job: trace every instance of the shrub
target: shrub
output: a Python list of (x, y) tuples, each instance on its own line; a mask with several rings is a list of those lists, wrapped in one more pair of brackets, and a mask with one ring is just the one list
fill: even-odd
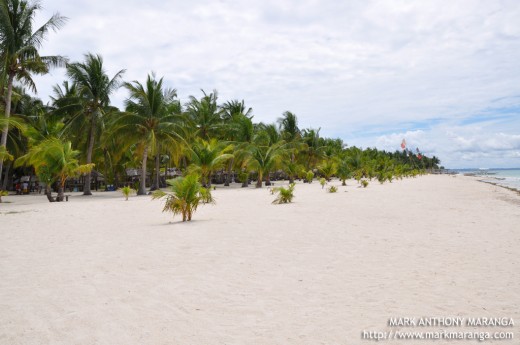
[(273, 204), (291, 203), (293, 198), (294, 198), (294, 192), (295, 184), (291, 183), (288, 188), (280, 187), (272, 188), (272, 193), (278, 193), (278, 194), (277, 198), (273, 201)]
[(366, 188), (368, 185), (370, 183), (366, 180), (361, 180), (361, 184), (363, 188)]
[(338, 189), (336, 186), (331, 186), (326, 190), (330, 193), (336, 193)]

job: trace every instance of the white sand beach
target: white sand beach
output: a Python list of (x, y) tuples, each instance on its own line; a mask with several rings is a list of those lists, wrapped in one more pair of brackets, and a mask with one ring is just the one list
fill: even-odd
[[(489, 341), (485, 343), (517, 344), (520, 335), (520, 196), (514, 192), (477, 181), (472, 178), (430, 175), (383, 184), (372, 182), (367, 189), (358, 188), (354, 180), (334, 194), (326, 193), (317, 182), (296, 185), (294, 204), (272, 205), (273, 196), (264, 188), (217, 187), (214, 195), (218, 204), (201, 206), (189, 224), (162, 211), (162, 201), (133, 196), (126, 202), (119, 192), (98, 192), (92, 198), (74, 194), (67, 203), (48, 203), (45, 196), (7, 196), (0, 208), (0, 344), (20, 345), (47, 344), (206, 344), (368, 344), (374, 341), (362, 338), (362, 331), (389, 331), (387, 324), (390, 317), (505, 317), (514, 319), (515, 327), (456, 328), (452, 330), (507, 331), (515, 333), (512, 341)], [(389, 344), (429, 343), (406, 340), (387, 340)], [(403, 331), (417, 328), (392, 327)], [(462, 341), (466, 344), (480, 343), (476, 341)]]

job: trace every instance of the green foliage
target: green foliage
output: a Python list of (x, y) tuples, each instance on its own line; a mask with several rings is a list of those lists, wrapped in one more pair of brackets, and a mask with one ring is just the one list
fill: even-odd
[(370, 183), (366, 180), (361, 180), (361, 184), (363, 188), (366, 188), (368, 185)]
[(319, 182), (322, 187), (322, 189), (323, 189), (327, 182), (327, 181), (326, 179), (322, 177), (322, 178), (319, 179)]
[(8, 191), (0, 190), (0, 203), (2, 203), (2, 197), (4, 196), (8, 196)]
[[(62, 142), (60, 139), (52, 138), (43, 141), (37, 145), (32, 147), (27, 154), (18, 158), (15, 163), (15, 166), (33, 166), (40, 181), (49, 185), (58, 180), (60, 188), (60, 193), (63, 194), (63, 188), (68, 177), (89, 173), (93, 168), (95, 164), (88, 164), (80, 165), (78, 158), (80, 152), (72, 149), (71, 142)], [(63, 200), (63, 195), (59, 196), (59, 201)]]
[(190, 174), (186, 176), (167, 181), (170, 187), (170, 194), (159, 190), (154, 191), (152, 195), (152, 199), (159, 199), (165, 197), (166, 199), (163, 210), (163, 212), (172, 212), (174, 215), (181, 214), (183, 222), (187, 221), (191, 221), (193, 213), (194, 213), (200, 204), (213, 203), (215, 202), (212, 196), (209, 188), (204, 188), (199, 181), (199, 176), (195, 174)]
[(335, 186), (331, 186), (326, 190), (330, 193), (336, 193), (338, 190), (339, 189)]
[(306, 174), (306, 180), (308, 183), (312, 183), (314, 176), (314, 174), (312, 170), (309, 170)]
[(126, 201), (128, 200), (129, 196), (135, 192), (136, 191), (129, 186), (124, 186), (126, 187), (122, 187), (120, 190), (124, 196)]
[(327, 160), (319, 166), (319, 170), (322, 175), (324, 176), (327, 181), (329, 181), (334, 174), (336, 173), (337, 169), (335, 162), (331, 160)]
[(271, 188), (271, 194), (278, 193), (278, 195), (272, 203), (275, 204), (291, 203), (293, 198), (294, 198), (294, 194), (295, 184), (291, 183), (288, 188), (282, 187)]
[(350, 178), (352, 174), (347, 160), (343, 159), (342, 159), (338, 165), (337, 168), (337, 174), (339, 178), (342, 182), (342, 185), (345, 186), (346, 184), (346, 180)]

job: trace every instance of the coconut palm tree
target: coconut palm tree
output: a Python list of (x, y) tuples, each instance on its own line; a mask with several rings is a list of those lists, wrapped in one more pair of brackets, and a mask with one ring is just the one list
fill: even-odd
[(287, 144), (287, 149), (290, 150), (290, 164), (285, 165), (288, 167), (293, 169), (286, 169), (286, 173), (288, 174), (290, 184), (293, 183), (295, 175), (294, 172), (301, 169), (296, 169), (295, 161), (296, 155), (298, 151), (304, 149), (304, 144), (301, 139), (302, 139), (301, 132), (298, 126), (298, 121), (296, 115), (286, 110), (281, 118), (277, 119), (280, 127), (280, 131), (282, 138)]
[[(109, 107), (111, 94), (119, 88), (122, 76), (126, 70), (119, 70), (111, 79), (107, 74), (103, 65), (103, 60), (101, 55), (85, 54), (85, 62), (80, 62), (72, 63), (67, 65), (67, 75), (77, 87), (79, 97), (76, 98), (80, 110), (74, 113), (69, 122), (69, 127), (74, 128), (73, 124), (78, 122), (86, 128), (87, 138), (86, 164), (92, 163), (93, 152), (99, 125), (106, 113), (114, 109)], [(91, 190), (91, 175), (89, 171), (85, 178), (84, 195), (92, 195)]]
[[(1, 70), (0, 96), (4, 94), (4, 80), (6, 88), (4, 113), (7, 119), (11, 114), (11, 101), (13, 90), (13, 84), (15, 79), (27, 86), (32, 90), (36, 92), (36, 87), (32, 78), (32, 74), (46, 74), (51, 67), (64, 66), (67, 60), (60, 56), (40, 56), (39, 51), (49, 32), (58, 30), (66, 23), (66, 18), (56, 13), (44, 24), (33, 32), (33, 23), (36, 15), (41, 8), (40, 3), (21, 0), (0, 0), (0, 60), (2, 65)], [(2, 134), (0, 140), (0, 146), (6, 147), (8, 131), (8, 125), (2, 127)], [(3, 161), (0, 159), (0, 181), (2, 177)]]
[(171, 193), (167, 193), (160, 190), (154, 191), (152, 198), (155, 199), (166, 197), (166, 201), (162, 212), (170, 211), (175, 215), (181, 213), (183, 222), (192, 220), (192, 216), (200, 204), (210, 203), (214, 203), (210, 190), (203, 187), (202, 186), (199, 181), (200, 177), (194, 174), (191, 174), (186, 176), (166, 181), (170, 186)]
[(233, 146), (225, 142), (219, 141), (216, 139), (212, 139), (208, 141), (199, 139), (192, 144), (190, 149), (191, 153), (190, 158), (192, 163), (189, 170), (200, 175), (202, 185), (208, 188), (211, 184), (211, 176), (214, 171), (224, 166), (234, 156), (230, 153), (233, 151)]
[[(59, 139), (55, 138), (51, 138), (43, 141), (31, 148), (27, 154), (18, 158), (15, 164), (17, 166), (26, 165), (30, 165), (34, 167), (36, 173), (41, 181), (46, 183), (46, 194), (50, 202), (57, 201), (63, 201), (64, 197), (64, 189), (67, 178), (75, 175), (87, 173), (92, 170), (95, 164), (90, 164), (80, 165), (77, 158), (81, 152), (72, 149), (71, 142), (63, 142)], [(58, 182), (58, 195), (56, 199), (52, 198), (50, 186), (53, 182)]]
[[(233, 100), (227, 102), (221, 107), (223, 112), (222, 116), (224, 123), (224, 134), (223, 138), (228, 141), (233, 143), (237, 152), (252, 142), (254, 135), (254, 125), (252, 119), (252, 108), (246, 109), (244, 101)], [(228, 161), (226, 180), (224, 185), (229, 187), (231, 180), (232, 170), (235, 162), (234, 157)]]
[(251, 145), (245, 158), (249, 169), (256, 171), (257, 175), (257, 179), (256, 188), (261, 188), (264, 176), (268, 176), (270, 172), (281, 166), (283, 159), (287, 157), (286, 143), (283, 140), (273, 145)]
[(185, 119), (188, 126), (195, 135), (197, 137), (208, 140), (217, 136), (222, 128), (222, 111), (217, 104), (218, 94), (215, 89), (213, 93), (207, 94), (202, 89), (203, 97), (199, 100), (193, 96), (189, 97), (189, 101), (186, 105), (186, 110)]
[[(169, 105), (176, 101), (176, 91), (172, 89), (165, 89), (163, 86), (163, 78), (157, 80), (153, 72), (147, 79), (144, 85), (137, 81), (130, 83), (125, 83), (124, 86), (130, 93), (129, 99), (126, 102), (126, 112), (117, 117), (112, 126), (114, 135), (119, 136), (123, 136), (129, 140), (133, 140), (138, 143), (142, 151), (142, 158), (140, 183), (137, 195), (142, 195), (146, 194), (146, 181), (147, 161), (149, 155), (156, 155), (158, 164), (161, 141), (164, 145), (173, 144), (179, 139), (176, 133), (174, 126), (177, 114), (170, 112)], [(159, 174), (159, 168), (156, 166), (156, 173)]]

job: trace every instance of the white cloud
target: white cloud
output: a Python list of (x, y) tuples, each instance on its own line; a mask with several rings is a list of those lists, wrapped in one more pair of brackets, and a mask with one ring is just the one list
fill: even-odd
[[(110, 74), (126, 67), (126, 80), (143, 80), (151, 70), (164, 76), (169, 86), (176, 88), (184, 100), (189, 94), (200, 95), (199, 89), (218, 89), (222, 100), (241, 98), (254, 108), (257, 120), (273, 121), (286, 109), (298, 114), (302, 126), (323, 128), (321, 134), (339, 136), (349, 143), (366, 146), (383, 145), (376, 133), (362, 132), (366, 129), (400, 132), (419, 129), (426, 140), (420, 144), (438, 151), (441, 159), (458, 163), (453, 151), (439, 150), (448, 143), (466, 151), (478, 150), (507, 151), (496, 149), (505, 145), (512, 151), (509, 137), (520, 133), (519, 121), (505, 122), (500, 125), (484, 124), (494, 127), (487, 145), (478, 140), (489, 129), (462, 125), (466, 121), (484, 114), (490, 118), (501, 115), (504, 107), (517, 107), (512, 112), (517, 115), (520, 107), (520, 24), (520, 3), (516, 0), (490, 1), (483, 0), (367, 1), (203, 1), (83, 1), (43, 0), (46, 10), (40, 18), (48, 18), (55, 10), (70, 18), (69, 24), (45, 43), (44, 53), (65, 55), (76, 61), (86, 52), (100, 53), (104, 57)], [(42, 96), (49, 94), (51, 85), (61, 82), (64, 73), (57, 71), (37, 79)], [(490, 163), (510, 164), (508, 159), (490, 159), (484, 155), (478, 158)], [(121, 104), (126, 94), (121, 90), (114, 98), (114, 103)], [(460, 128), (453, 131), (453, 138), (441, 126)]]

